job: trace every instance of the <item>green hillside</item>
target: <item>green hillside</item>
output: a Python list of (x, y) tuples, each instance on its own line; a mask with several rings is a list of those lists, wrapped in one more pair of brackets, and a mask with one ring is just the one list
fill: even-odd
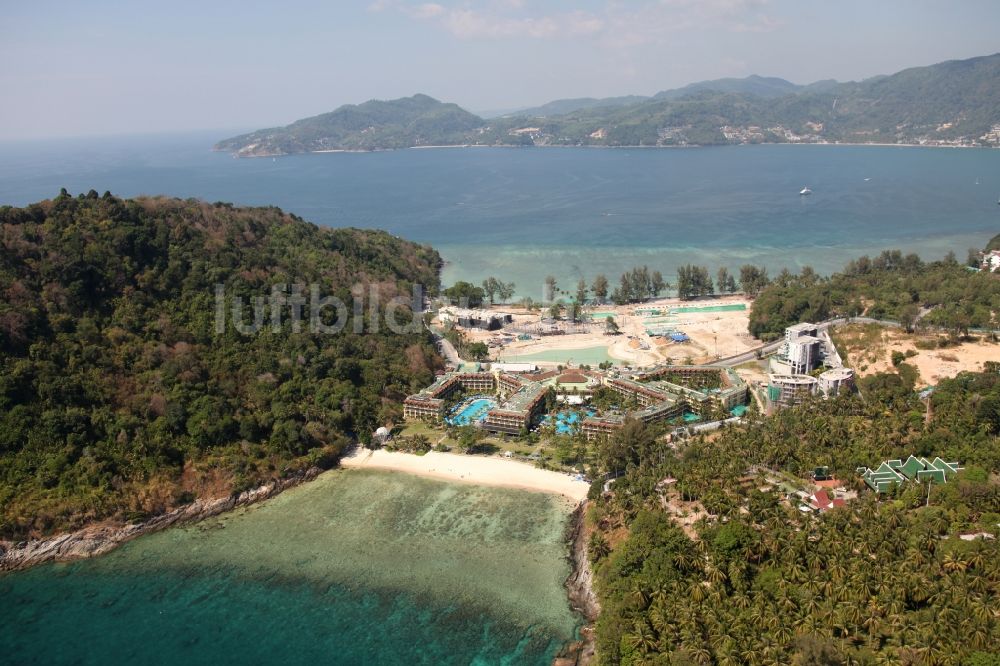
[(221, 335), (215, 331), (215, 285), (223, 284), (228, 295), (269, 296), (272, 284), (316, 283), (351, 306), (350, 286), (375, 284), (383, 297), (408, 293), (413, 282), (436, 288), (440, 259), (435, 251), (376, 231), (320, 228), (274, 208), (235, 208), (228, 204), (160, 198), (125, 200), (93, 192), (76, 198), (66, 194), (23, 208), (0, 207), (0, 537), (18, 538), (76, 526), (101, 518), (139, 519), (200, 496), (234, 493), (312, 465), (331, 466), (351, 438), (366, 439), (381, 424), (401, 418), (400, 398), (431, 380), (440, 360), (425, 333), (394, 334), (384, 328), (356, 333), (352, 322), (340, 334), (314, 334), (307, 315), (301, 332), (292, 332), (289, 309), (280, 329), (242, 336), (230, 322)]
[[(977, 143), (1000, 119), (1000, 54), (905, 70), (894, 75), (847, 83), (821, 82), (810, 86), (796, 87), (786, 94), (774, 94), (784, 88), (774, 80), (757, 77), (759, 85), (750, 92), (746, 79), (728, 80), (727, 85), (698, 84), (687, 94), (678, 96), (676, 91), (668, 91), (647, 102), (616, 107), (590, 107), (556, 117), (503, 119), (510, 126), (538, 126), (535, 142), (556, 145), (701, 145), (800, 141), (813, 142), (937, 143), (961, 140), (967, 144)], [(736, 128), (728, 137), (721, 128)], [(773, 83), (768, 94), (766, 83)]]
[(261, 130), (222, 141), (215, 145), (215, 149), (250, 156), (278, 155), (325, 150), (359, 150), (394, 149), (425, 145), (450, 145), (467, 143), (475, 132), (485, 124), (483, 120), (453, 104), (446, 104), (420, 94), (411, 97), (388, 101), (372, 100), (359, 105), (344, 105), (332, 112), (296, 121), (286, 127)]

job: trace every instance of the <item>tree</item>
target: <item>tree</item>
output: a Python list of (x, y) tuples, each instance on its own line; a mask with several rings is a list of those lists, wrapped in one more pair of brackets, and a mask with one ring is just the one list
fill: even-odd
[(549, 315), (554, 319), (560, 319), (564, 308), (564, 305), (560, 302), (556, 300), (549, 308)]
[(496, 278), (491, 276), (486, 279), (482, 282), (482, 288), (486, 296), (489, 300), (491, 304), (493, 304), (495, 295), (500, 291), (501, 283)]
[(919, 307), (915, 304), (908, 304), (900, 309), (899, 316), (899, 322), (906, 332), (913, 332), (919, 313)]
[(652, 293), (655, 297), (659, 297), (662, 291), (669, 288), (669, 284), (664, 280), (660, 271), (655, 271), (652, 273), (651, 284), (651, 289)]
[(450, 303), (461, 307), (476, 308), (481, 306), (485, 293), (483, 289), (465, 281), (458, 281), (452, 287), (442, 290), (442, 294)]
[(479, 361), (486, 360), (489, 355), (489, 350), (486, 344), (482, 342), (475, 342), (468, 344), (465, 348), (465, 352), (472, 360)]
[(716, 280), (720, 293), (724, 293), (727, 289), (729, 282), (730, 275), (728, 269), (723, 266), (718, 269)]
[(543, 301), (550, 302), (556, 299), (557, 293), (557, 281), (555, 277), (551, 275), (547, 275), (544, 280), (544, 285), (545, 291), (543, 295)]
[(502, 303), (509, 303), (515, 292), (515, 282), (510, 282), (508, 283), (500, 282), (498, 284), (498, 295)]
[(767, 274), (766, 268), (756, 266), (748, 264), (742, 266), (740, 270), (740, 287), (744, 294), (751, 298), (756, 297), (764, 287), (768, 285), (769, 281)]
[(597, 302), (603, 304), (606, 300), (608, 296), (608, 289), (609, 287), (607, 277), (603, 274), (598, 274), (595, 278), (591, 288)]
[(574, 322), (580, 321), (582, 309), (581, 305), (576, 301), (572, 301), (566, 306), (567, 315), (570, 320)]
[(714, 292), (714, 285), (706, 267), (690, 265), (679, 266), (677, 273), (677, 289), (679, 298), (684, 299), (694, 298), (710, 294)]
[(585, 303), (587, 294), (587, 286), (585, 281), (582, 277), (577, 283), (576, 296), (576, 303), (581, 306)]
[(605, 328), (607, 334), (616, 335), (620, 333), (619, 327), (615, 321), (614, 317), (609, 315), (605, 321)]

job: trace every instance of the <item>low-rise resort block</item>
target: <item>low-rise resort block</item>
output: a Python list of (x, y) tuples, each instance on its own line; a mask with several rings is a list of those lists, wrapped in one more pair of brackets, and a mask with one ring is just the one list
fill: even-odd
[(957, 462), (948, 463), (937, 457), (932, 461), (911, 455), (907, 460), (893, 459), (884, 462), (877, 468), (873, 470), (866, 467), (860, 467), (856, 470), (861, 476), (867, 486), (877, 493), (889, 491), (895, 486), (910, 481), (921, 483), (926, 482), (945, 483), (962, 469)]
[(496, 368), (487, 371), (446, 373), (421, 392), (407, 397), (404, 402), (405, 419), (438, 422), (445, 420), (449, 397), (458, 391), (496, 395), (497, 404), (485, 413), (477, 425), (490, 432), (516, 434), (530, 430), (541, 418), (545, 410), (547, 393), (551, 387), (561, 402), (578, 403), (603, 386), (617, 393), (627, 401), (635, 403), (636, 409), (586, 417), (580, 423), (581, 430), (589, 440), (608, 435), (623, 426), (626, 418), (634, 418), (647, 423), (683, 418), (687, 415), (705, 417), (718, 412), (728, 412), (747, 403), (748, 385), (730, 368), (715, 366), (675, 366), (671, 365), (633, 372), (614, 370), (607, 372), (577, 369), (560, 372), (511, 373)]

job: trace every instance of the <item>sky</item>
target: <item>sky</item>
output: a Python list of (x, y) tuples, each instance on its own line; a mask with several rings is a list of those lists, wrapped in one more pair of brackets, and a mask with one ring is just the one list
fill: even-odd
[(647, 94), (701, 80), (757, 74), (806, 83), (821, 79), (856, 80), (909, 67), (1000, 52), (1000, 3), (996, 0), (649, 0), (440, 0), (434, 3), (408, 0), (286, 0), (280, 3), (245, 0), (156, 1), (0, 0), (0, 140), (204, 130), (247, 130), (284, 124), (346, 104), (424, 93), (478, 113), (524, 108), (560, 98)]

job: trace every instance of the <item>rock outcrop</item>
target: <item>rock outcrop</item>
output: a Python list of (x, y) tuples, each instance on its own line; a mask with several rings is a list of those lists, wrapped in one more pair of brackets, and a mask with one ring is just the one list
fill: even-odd
[(571, 607), (582, 615), (589, 623), (580, 629), (581, 639), (566, 646), (555, 659), (554, 664), (560, 666), (592, 664), (596, 659), (593, 631), (593, 622), (597, 619), (600, 609), (596, 594), (593, 588), (593, 575), (587, 551), (587, 532), (585, 521), (587, 501), (579, 504), (572, 514), (569, 526), (568, 538), (570, 549), (569, 558), (573, 568), (565, 584)]
[(267, 499), (289, 488), (314, 478), (323, 471), (314, 467), (301, 473), (228, 497), (200, 499), (140, 523), (128, 524), (104, 524), (91, 526), (72, 532), (44, 539), (15, 543), (0, 540), (0, 571), (21, 569), (49, 561), (65, 561), (90, 557), (102, 554), (133, 538), (175, 525), (194, 522), (246, 505)]

